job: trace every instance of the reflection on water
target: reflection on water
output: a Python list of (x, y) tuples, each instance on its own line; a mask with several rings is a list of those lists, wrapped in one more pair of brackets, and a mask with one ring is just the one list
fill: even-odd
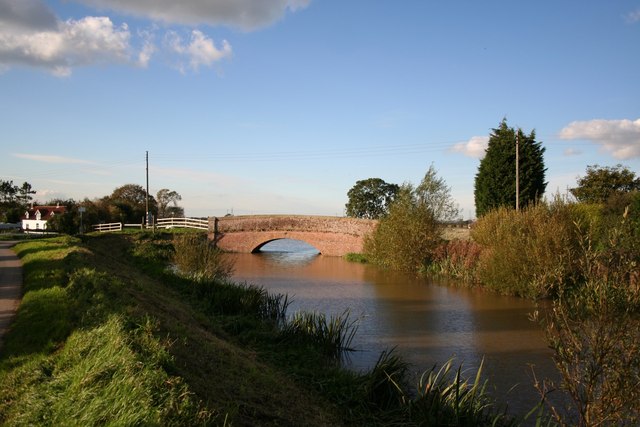
[[(416, 377), (435, 364), (439, 366), (453, 357), (473, 374), (484, 358), (484, 372), (496, 396), (518, 412), (526, 411), (535, 405), (537, 396), (532, 386), (530, 365), (534, 365), (537, 377), (553, 377), (555, 371), (541, 331), (527, 318), (534, 307), (529, 301), (440, 285), (398, 272), (383, 271), (371, 266), (347, 262), (340, 258), (319, 256), (317, 250), (308, 246), (303, 249), (294, 241), (277, 241), (264, 246), (260, 254), (236, 254), (235, 280), (263, 286), (271, 292), (287, 294), (291, 298), (290, 314), (298, 310), (323, 312), (328, 315), (337, 315), (349, 310), (351, 316), (358, 319), (358, 331), (353, 343), (357, 351), (350, 355), (349, 366), (354, 369), (367, 369), (374, 365), (381, 351), (395, 348), (412, 365)], [(517, 389), (508, 392), (516, 384)]]

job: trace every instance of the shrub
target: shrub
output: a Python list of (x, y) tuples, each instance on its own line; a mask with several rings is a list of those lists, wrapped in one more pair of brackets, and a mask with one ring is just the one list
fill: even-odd
[[(602, 232), (594, 226), (584, 227), (578, 266), (583, 279), (575, 288), (563, 290), (555, 302), (552, 310), (544, 312), (541, 320), (550, 346), (554, 352), (554, 360), (561, 377), (561, 383), (546, 382), (537, 385), (556, 421), (563, 425), (637, 425), (640, 421), (640, 320), (640, 288), (638, 272), (640, 257), (638, 230), (633, 221), (625, 215), (616, 225), (607, 229), (603, 236), (596, 236)], [(556, 388), (563, 390), (568, 397), (569, 407), (564, 408), (551, 404), (547, 398), (548, 391)]]
[(364, 251), (370, 261), (384, 268), (406, 271), (417, 271), (429, 260), (434, 249), (440, 241), (440, 229), (433, 212), (428, 205), (418, 202), (410, 185), (404, 185), (396, 199), (390, 206), (389, 214), (381, 220), (373, 233), (365, 238)]
[(576, 282), (576, 266), (579, 247), (578, 230), (575, 225), (571, 205), (561, 201), (550, 203), (541, 203), (519, 211), (507, 208), (497, 209), (479, 219), (472, 232), (473, 239), (482, 246), (482, 253), (478, 267), (478, 278), (482, 284), (501, 293), (530, 297), (543, 297), (555, 295), (564, 287)]
[[(562, 381), (558, 383), (549, 381), (537, 385), (556, 421), (563, 425), (589, 426), (594, 425), (638, 425), (640, 421), (640, 335), (640, 320), (637, 313), (640, 302), (637, 291), (630, 295), (628, 285), (596, 279), (589, 281), (579, 290), (557, 300), (543, 322), (548, 342), (554, 353), (554, 360)], [(552, 389), (561, 389), (568, 397), (566, 407), (555, 405), (548, 400), (547, 395)]]

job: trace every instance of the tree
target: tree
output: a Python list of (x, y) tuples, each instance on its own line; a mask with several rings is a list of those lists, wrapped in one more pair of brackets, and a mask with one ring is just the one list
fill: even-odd
[[(163, 218), (171, 216), (184, 216), (184, 210), (176, 203), (182, 199), (180, 195), (176, 191), (172, 191), (165, 188), (158, 191), (156, 196), (157, 202), (158, 214), (158, 218)], [(172, 204), (172, 206), (168, 205)]]
[[(480, 163), (475, 179), (474, 195), (477, 215), (481, 216), (493, 209), (503, 206), (516, 207), (516, 131), (507, 125), (505, 118), (497, 128), (492, 130), (485, 156)], [(526, 136), (519, 128), (517, 132), (519, 147), (519, 195), (520, 207), (524, 207), (541, 199), (546, 189), (544, 160), (543, 156), (545, 149), (540, 142), (535, 142), (535, 130)]]
[[(108, 205), (111, 218), (109, 219), (126, 223), (139, 223), (145, 217), (146, 209), (147, 194), (145, 190), (142, 186), (135, 184), (127, 184), (120, 187), (116, 188), (110, 196), (104, 198), (103, 202)], [(157, 214), (157, 208), (155, 198), (149, 194), (149, 210), (153, 215)]]
[(601, 167), (597, 165), (593, 165), (587, 166), (586, 175), (578, 178), (577, 187), (570, 189), (571, 194), (580, 202), (585, 203), (605, 203), (612, 197), (618, 196), (622, 194), (640, 190), (640, 178), (636, 178), (635, 173), (624, 166), (619, 164), (614, 167)]
[(47, 202), (46, 205), (51, 206), (58, 205), (66, 207), (65, 212), (54, 216), (48, 222), (48, 229), (61, 233), (74, 235), (80, 232), (79, 216), (77, 203), (72, 199), (65, 200), (63, 199), (52, 199)]
[(0, 221), (5, 222), (18, 222), (22, 214), (28, 207), (32, 199), (32, 194), (36, 193), (30, 184), (25, 182), (20, 186), (14, 185), (12, 180), (8, 181), (0, 180)]
[(365, 238), (364, 250), (371, 262), (386, 268), (407, 271), (415, 271), (422, 267), (430, 258), (440, 239), (440, 228), (432, 210), (426, 203), (420, 202), (414, 189), (411, 184), (404, 184), (400, 189), (394, 201), (390, 204), (388, 215), (382, 217), (374, 232)]
[(418, 201), (425, 204), (433, 213), (434, 217), (441, 222), (456, 220), (459, 213), (458, 207), (451, 196), (451, 189), (446, 183), (444, 179), (437, 176), (437, 170), (431, 165), (421, 182), (415, 190)]
[(397, 194), (400, 187), (396, 184), (390, 184), (379, 178), (370, 178), (365, 180), (360, 180), (348, 191), (347, 195), (349, 200), (346, 205), (346, 215), (350, 217), (372, 219), (379, 219), (388, 213), (389, 206)]

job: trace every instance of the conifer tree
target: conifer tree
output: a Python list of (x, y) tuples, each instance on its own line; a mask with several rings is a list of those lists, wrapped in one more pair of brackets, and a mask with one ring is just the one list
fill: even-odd
[[(476, 216), (481, 216), (494, 209), (502, 206), (515, 207), (516, 203), (516, 130), (508, 126), (504, 118), (498, 127), (492, 130), (485, 156), (480, 163), (475, 179), (475, 187), (474, 191), (476, 211)], [(545, 149), (540, 142), (536, 142), (534, 129), (529, 135), (524, 134), (522, 130), (518, 128), (519, 162), (519, 204), (521, 208), (541, 199), (545, 191), (547, 184), (545, 177), (546, 170), (543, 156)]]

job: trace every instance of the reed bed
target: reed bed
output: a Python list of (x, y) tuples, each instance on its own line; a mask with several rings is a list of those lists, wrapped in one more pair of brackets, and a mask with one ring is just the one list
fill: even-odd
[(349, 319), (349, 313), (345, 311), (342, 315), (338, 315), (327, 317), (324, 313), (310, 312), (296, 312), (282, 327), (279, 334), (282, 342), (304, 344), (312, 346), (320, 351), (325, 355), (333, 359), (339, 359), (345, 352), (352, 351), (351, 344), (357, 330), (355, 322)]

